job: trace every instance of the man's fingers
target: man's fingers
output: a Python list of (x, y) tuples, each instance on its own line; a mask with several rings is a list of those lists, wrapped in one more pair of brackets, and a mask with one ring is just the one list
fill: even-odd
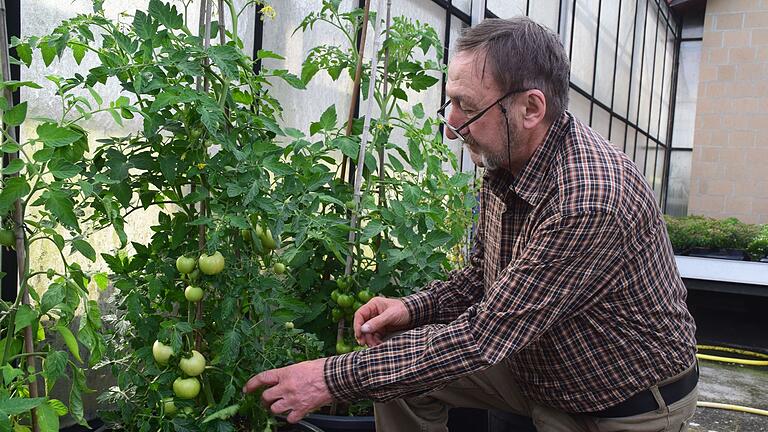
[(306, 416), (307, 412), (300, 410), (292, 410), (288, 415), (286, 418), (287, 421), (292, 424), (296, 423)]
[(285, 401), (285, 399), (280, 399), (270, 405), (270, 411), (274, 414), (281, 414), (289, 411), (291, 409)]
[(275, 386), (269, 388), (262, 393), (261, 397), (264, 407), (270, 407), (272, 404), (281, 399), (282, 395), (281, 394), (281, 390), (279, 386)]
[(278, 373), (274, 370), (269, 370), (258, 374), (249, 379), (243, 388), (243, 393), (250, 393), (256, 390), (261, 387), (266, 386), (273, 386), (279, 382), (279, 377)]

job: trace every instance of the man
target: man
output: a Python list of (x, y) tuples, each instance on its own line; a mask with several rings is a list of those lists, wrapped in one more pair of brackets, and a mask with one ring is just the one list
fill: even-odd
[(356, 312), (354, 323), (355, 336), (371, 349), (264, 372), (249, 380), (244, 391), (270, 385), (261, 398), (274, 413), (289, 412), (288, 420), (296, 421), (312, 409), (334, 400), (351, 401), (368, 398), (376, 401), (377, 431), (446, 431), (447, 407), (456, 406), (496, 408), (531, 416), (539, 432), (684, 431), (696, 407), (698, 373), (695, 357), (694, 323), (685, 305), (685, 292), (654, 195), (632, 161), (566, 111), (569, 73), (568, 59), (557, 36), (525, 17), (508, 20), (487, 20), (462, 35), (450, 64), (446, 89), (449, 100), (439, 111), (451, 138), (462, 138), (476, 164), (487, 168), (480, 195), (480, 216), (470, 266), (404, 299), (375, 298)]

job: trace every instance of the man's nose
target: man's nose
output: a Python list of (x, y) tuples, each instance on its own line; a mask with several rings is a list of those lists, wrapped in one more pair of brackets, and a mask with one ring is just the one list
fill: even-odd
[[(446, 121), (452, 126), (456, 127), (461, 125), (462, 121), (461, 117), (457, 112), (456, 114), (456, 110), (450, 109), (446, 114)], [(461, 138), (450, 128), (446, 128), (446, 136), (450, 139), (454, 139)]]

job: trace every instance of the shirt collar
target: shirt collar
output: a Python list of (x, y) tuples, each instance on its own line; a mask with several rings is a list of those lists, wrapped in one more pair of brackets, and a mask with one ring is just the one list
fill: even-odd
[(543, 180), (560, 145), (562, 137), (570, 125), (573, 118), (571, 114), (566, 111), (550, 127), (544, 140), (531, 157), (517, 177), (513, 178), (506, 172), (502, 176), (486, 175), (492, 190), (501, 192), (501, 188), (511, 190), (528, 203), (534, 206), (538, 203), (543, 195), (542, 187)]

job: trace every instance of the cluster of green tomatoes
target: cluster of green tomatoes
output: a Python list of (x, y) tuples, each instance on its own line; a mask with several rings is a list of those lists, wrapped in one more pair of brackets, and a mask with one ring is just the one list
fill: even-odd
[[(182, 275), (182, 279), (187, 279), (189, 283), (184, 292), (185, 298), (192, 303), (196, 303), (203, 299), (204, 291), (197, 283), (200, 273), (211, 276), (218, 274), (225, 268), (225, 259), (221, 253), (217, 251), (210, 255), (204, 253), (197, 259), (185, 256), (178, 257), (176, 261), (176, 268)], [(176, 378), (173, 384), (173, 392), (178, 399), (193, 399), (199, 394), (201, 386), (198, 376), (202, 374), (206, 366), (206, 358), (196, 350), (191, 350), (191, 355), (180, 359), (178, 363), (183, 375)], [(152, 351), (154, 359), (160, 366), (167, 366), (170, 358), (175, 354), (171, 346), (167, 345), (157, 339), (153, 344)], [(172, 415), (176, 413), (176, 407), (172, 398), (166, 398), (163, 403), (165, 415)]]
[[(344, 319), (351, 324), (354, 318), (354, 313), (367, 302), (371, 300), (374, 296), (369, 290), (365, 289), (355, 292), (354, 287), (354, 283), (351, 276), (345, 276), (336, 280), (337, 288), (332, 291), (331, 296), (332, 307), (331, 314), (333, 320), (337, 322)], [(343, 354), (355, 350), (364, 349), (364, 347), (350, 345), (343, 341), (337, 341), (336, 348), (337, 354)]]

